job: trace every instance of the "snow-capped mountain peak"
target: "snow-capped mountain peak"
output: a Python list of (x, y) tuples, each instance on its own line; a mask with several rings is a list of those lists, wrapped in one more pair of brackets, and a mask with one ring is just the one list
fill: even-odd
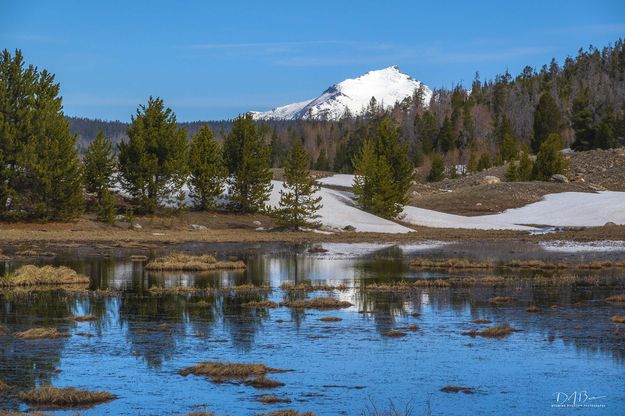
[(267, 112), (252, 112), (254, 118), (263, 120), (272, 119), (292, 120), (301, 119), (316, 119), (337, 120), (345, 116), (347, 112), (353, 115), (361, 114), (368, 106), (373, 96), (377, 103), (387, 108), (412, 96), (418, 88), (422, 87), (424, 94), (424, 104), (428, 104), (432, 94), (431, 89), (408, 75), (401, 72), (398, 66), (391, 66), (383, 69), (370, 71), (354, 79), (348, 79), (333, 85), (316, 98), (279, 107)]

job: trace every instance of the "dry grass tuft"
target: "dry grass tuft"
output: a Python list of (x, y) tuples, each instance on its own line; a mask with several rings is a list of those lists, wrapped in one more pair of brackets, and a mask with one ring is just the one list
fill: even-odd
[(15, 252), (16, 257), (17, 256), (30, 257), (55, 257), (57, 253), (51, 252), (47, 252), (45, 251), (41, 252), (36, 250), (30, 249), (26, 249), (28, 250), (23, 250)]
[(211, 412), (207, 412), (202, 411), (198, 412), (194, 412), (186, 414), (185, 416), (215, 416), (215, 414)]
[(11, 386), (7, 384), (0, 380), (0, 393), (5, 392), (11, 389)]
[(190, 374), (201, 376), (205, 376), (211, 378), (213, 382), (221, 382), (229, 380), (244, 380), (253, 376), (257, 377), (272, 373), (281, 373), (287, 370), (274, 369), (258, 363), (241, 363), (219, 362), (203, 362), (196, 365), (179, 371), (179, 375), (186, 376)]
[(416, 258), (411, 261), (411, 266), (417, 268), (427, 268), (464, 269), (489, 269), (495, 267), (495, 264), (491, 261), (479, 261), (470, 259), (458, 258), (450, 258), (442, 260), (434, 260), (423, 258)]
[(314, 416), (316, 415), (312, 412), (301, 412), (301, 413), (295, 410), (276, 410), (278, 411), (273, 411), (266, 413), (255, 415), (258, 416)]
[(2, 410), (4, 411), (0, 411), (0, 416), (47, 416), (49, 415), (43, 413), (35, 412), (24, 413), (16, 411), (12, 411)]
[(487, 319), (478, 319), (471, 321), (475, 324), (488, 324), (492, 323), (492, 321)]
[(531, 313), (536, 313), (541, 312), (541, 309), (538, 307), (534, 305), (529, 307), (526, 310), (526, 312)]
[(26, 265), (21, 267), (14, 272), (0, 278), (0, 287), (32, 286), (39, 285), (70, 285), (83, 284), (85, 285), (89, 283), (89, 278), (76, 272), (72, 269), (62, 266), (57, 267), (51, 266), (44, 266), (40, 267), (32, 265)]
[(247, 386), (253, 387), (259, 389), (266, 389), (280, 387), (284, 386), (285, 384), (281, 382), (267, 378), (264, 376), (259, 376), (252, 379), (245, 380), (244, 383)]
[(625, 303), (625, 293), (622, 294), (611, 296), (605, 299), (607, 302), (616, 303)]
[(392, 337), (394, 338), (407, 336), (408, 335), (404, 332), (397, 330), (391, 330), (383, 334), (384, 336), (388, 337)]
[(261, 395), (256, 398), (256, 401), (266, 404), (285, 403), (291, 403), (291, 400), (286, 398), (281, 398), (274, 395)]
[(253, 300), (242, 304), (240, 306), (244, 308), (276, 308), (279, 306), (276, 302), (268, 300), (264, 300), (260, 301)]
[(256, 286), (252, 284), (243, 284), (245, 285), (230, 286), (222, 288), (225, 291), (231, 291), (238, 295), (244, 294), (247, 295), (269, 293), (273, 290), (268, 286)]
[(72, 388), (57, 388), (50, 386), (46, 386), (19, 393), (16, 396), (21, 400), (27, 403), (36, 405), (40, 407), (60, 408), (75, 407), (89, 407), (97, 404), (113, 400), (118, 397), (105, 391), (94, 392)]
[(0, 325), (0, 336), (6, 336), (10, 335), (10, 332), (8, 328), (4, 325)]
[(350, 288), (348, 285), (342, 284), (335, 285), (325, 284), (318, 283), (312, 284), (308, 282), (304, 282), (295, 284), (295, 283), (286, 282), (281, 284), (280, 289), (285, 291), (300, 292), (328, 291), (335, 291), (333, 290), (344, 291)]
[(461, 392), (465, 394), (474, 394), (474, 389), (470, 387), (449, 385), (439, 389), (443, 392), (448, 393), (457, 393)]
[(490, 303), (499, 305), (503, 304), (507, 304), (513, 302), (514, 300), (513, 298), (504, 296), (495, 296), (497, 297), (490, 298), (489, 301)]
[(413, 332), (415, 332), (419, 330), (419, 327), (415, 324), (411, 324), (409, 325), (397, 328), (399, 330), (405, 330)]
[(98, 319), (96, 316), (88, 315), (84, 316), (75, 316), (70, 318), (70, 320), (77, 322), (86, 322), (97, 321)]
[(217, 261), (212, 255), (192, 255), (181, 253), (171, 253), (165, 256), (157, 258), (151, 261), (145, 266), (146, 270), (159, 271), (203, 271), (225, 269), (246, 269), (245, 263), (241, 261)]
[(446, 288), (451, 286), (448, 281), (441, 279), (417, 279), (419, 280), (382, 283), (370, 283), (365, 286), (365, 290), (370, 292), (385, 293), (403, 293), (414, 289), (425, 288)]
[(342, 321), (342, 318), (336, 317), (323, 317), (319, 319), (319, 320), (323, 322), (335, 322)]
[(337, 300), (338, 299), (323, 297), (318, 297), (318, 298), (299, 300), (294, 300), (281, 302), (279, 306), (285, 306), (290, 308), (299, 309), (310, 309), (325, 310), (347, 308), (353, 306), (350, 302)]
[(515, 329), (510, 326), (506, 324), (506, 325), (497, 326), (488, 328), (480, 331), (474, 330), (462, 333), (462, 335), (466, 335), (472, 337), (479, 336), (487, 338), (501, 338), (506, 337), (515, 332), (519, 332), (519, 330)]
[(621, 315), (615, 315), (610, 318), (610, 319), (612, 322), (621, 324), (625, 323), (625, 316)]
[(38, 339), (51, 339), (69, 337), (69, 334), (60, 332), (55, 328), (32, 328), (15, 334), (16, 337), (27, 340)]

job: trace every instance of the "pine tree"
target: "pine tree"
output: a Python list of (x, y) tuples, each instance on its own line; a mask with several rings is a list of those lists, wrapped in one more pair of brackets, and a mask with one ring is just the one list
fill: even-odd
[(439, 153), (433, 153), (431, 159), (431, 167), (427, 177), (428, 182), (436, 182), (442, 180), (444, 177), (444, 169), (445, 171), (444, 161), (442, 157)]
[(475, 152), (471, 151), (468, 162), (467, 163), (467, 171), (472, 174), (473, 173), (477, 172), (477, 157)]
[(548, 181), (554, 174), (561, 174), (565, 172), (566, 164), (563, 155), (561, 151), (562, 147), (560, 136), (557, 134), (553, 133), (542, 143), (533, 167), (533, 178), (536, 180)]
[(393, 173), (391, 167), (384, 156), (377, 156), (375, 146), (372, 141), (368, 140), (363, 143), (361, 151), (355, 158), (353, 162), (356, 170), (356, 176), (354, 182), (353, 191), (357, 202), (362, 209), (382, 217), (391, 219), (397, 216), (402, 210), (402, 205), (401, 201), (403, 196), (399, 193), (393, 179)]
[(616, 137), (616, 129), (618, 123), (611, 107), (609, 108), (599, 123), (595, 132), (594, 145), (596, 148), (607, 149), (618, 147), (618, 141)]
[(219, 197), (224, 191), (224, 183), (227, 173), (223, 162), (222, 151), (216, 140), (214, 139), (212, 131), (207, 125), (203, 125), (192, 138), (189, 149), (189, 183), (191, 196), (196, 207), (202, 210), (206, 210), (215, 208), (215, 198)]
[(534, 152), (538, 152), (542, 143), (547, 139), (550, 134), (559, 133), (561, 125), (561, 113), (555, 101), (549, 92), (544, 92), (541, 97), (534, 114), (534, 118), (533, 131), (534, 135), (531, 144), (532, 149)]
[(235, 119), (230, 133), (226, 138), (224, 144), (224, 159), (230, 175), (229, 182), (230, 207), (235, 210), (246, 212), (254, 212), (264, 208), (272, 188), (271, 182), (272, 174), (269, 168), (270, 164), (270, 149), (258, 130), (255, 122), (250, 113)]
[(147, 105), (141, 105), (137, 110), (136, 115), (131, 117), (131, 124), (128, 129), (128, 141), (119, 144), (119, 163), (122, 187), (130, 194), (138, 208), (145, 212), (153, 213), (164, 202), (171, 203), (175, 201), (178, 192), (186, 181), (187, 171), (187, 145), (186, 130), (177, 128), (176, 117), (170, 108), (165, 107), (162, 99), (150, 97)]
[(316, 213), (321, 207), (321, 196), (314, 196), (319, 189), (311, 178), (308, 166), (310, 162), (308, 154), (306, 153), (300, 140), (296, 140), (295, 144), (289, 152), (287, 156), (285, 164), (283, 190), (280, 191), (280, 199), (279, 206), (275, 213), (279, 225), (295, 229), (299, 229), (303, 227), (312, 228), (318, 228), (322, 224), (316, 220), (320, 216)]
[(454, 146), (454, 133), (452, 124), (449, 118), (446, 116), (439, 132), (438, 139), (438, 145), (440, 149), (444, 154), (451, 150)]
[(111, 192), (108, 188), (104, 188), (98, 202), (97, 209), (97, 216), (99, 221), (105, 222), (112, 225), (115, 221), (116, 213), (116, 207), (115, 194)]
[(86, 192), (95, 193), (99, 201), (101, 200), (104, 192), (114, 185), (114, 174), (116, 170), (116, 161), (111, 142), (105, 137), (104, 133), (101, 129), (97, 134), (95, 140), (89, 144), (84, 156), (83, 165)]
[(419, 133), (419, 137), (421, 138), (422, 147), (424, 154), (430, 154), (434, 150), (435, 144), (439, 130), (436, 124), (436, 119), (434, 115), (427, 109), (423, 114), (417, 121), (417, 129)]
[(322, 148), (320, 151), (319, 155), (315, 164), (315, 169), (321, 171), (330, 171), (331, 167), (330, 166), (330, 162), (328, 158), (326, 149)]
[(477, 168), (478, 171), (482, 171), (491, 167), (491, 164), (490, 159), (488, 153), (483, 153), (480, 157), (478, 161)]
[(595, 132), (593, 114), (590, 105), (590, 91), (588, 87), (580, 88), (580, 89), (574, 98), (572, 106), (572, 126), (575, 132), (575, 141), (571, 147), (577, 151), (589, 150), (595, 147)]
[(510, 182), (514, 182), (518, 180), (518, 162), (514, 160), (511, 160), (508, 164), (508, 165), (507, 169), (505, 173), (505, 177), (506, 181)]
[(517, 169), (517, 181), (530, 181), (532, 178), (533, 163), (531, 159), (528, 151), (524, 151), (520, 153), (520, 158), (519, 163)]
[(71, 134), (62, 110), (62, 100), (59, 96), (60, 85), (54, 82), (54, 76), (45, 70), (40, 71), (31, 65), (26, 67), (20, 50), (16, 50), (14, 57), (5, 49), (0, 58), (0, 216), (18, 218), (23, 216), (47, 220), (63, 220), (73, 218), (81, 211), (83, 203), (81, 169), (76, 147), (76, 136)]
[(505, 161), (510, 161), (517, 157), (518, 149), (518, 145), (513, 133), (512, 126), (509, 120), (506, 116), (502, 116), (502, 119), (496, 133), (498, 142), (500, 147), (500, 154), (502, 162)]

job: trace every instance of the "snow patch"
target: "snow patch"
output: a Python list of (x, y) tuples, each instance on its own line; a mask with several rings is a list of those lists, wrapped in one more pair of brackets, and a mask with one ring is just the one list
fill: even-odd
[(335, 174), (335, 175), (319, 179), (318, 178), (317, 182), (322, 185), (337, 186), (352, 188), (355, 176), (356, 175), (346, 174)]
[(540, 245), (545, 251), (550, 251), (570, 253), (583, 252), (625, 252), (625, 241), (616, 241), (610, 240), (585, 242), (583, 243), (571, 241), (563, 241), (559, 240), (557, 241), (541, 242)]

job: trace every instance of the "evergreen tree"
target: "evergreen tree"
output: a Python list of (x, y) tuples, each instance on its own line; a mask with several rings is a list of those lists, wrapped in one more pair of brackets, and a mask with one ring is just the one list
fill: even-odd
[(440, 149), (444, 154), (451, 150), (454, 146), (454, 133), (452, 124), (449, 118), (446, 116), (439, 132), (438, 139), (438, 145)]
[(314, 196), (319, 189), (314, 183), (310, 175), (308, 168), (310, 162), (308, 154), (306, 153), (300, 140), (297, 140), (287, 156), (284, 171), (284, 189), (280, 191), (280, 199), (279, 206), (275, 213), (279, 225), (285, 226), (290, 228), (299, 229), (303, 227), (313, 228), (317, 228), (322, 224), (316, 220), (320, 216), (316, 213), (321, 207), (321, 196)]
[(589, 150), (595, 147), (594, 138), (595, 140), (595, 132), (593, 114), (590, 105), (590, 91), (588, 87), (582, 87), (578, 92), (574, 98), (572, 106), (572, 126), (575, 132), (575, 141), (571, 147), (577, 151)]
[(101, 129), (96, 136), (95, 140), (89, 145), (85, 153), (83, 163), (85, 186), (86, 192), (95, 193), (99, 202), (102, 198), (104, 192), (114, 185), (114, 174), (116, 170), (116, 161), (111, 142), (105, 137), (104, 133)]
[(97, 216), (99, 221), (105, 222), (112, 225), (115, 221), (116, 213), (116, 207), (115, 194), (106, 187), (103, 190), (99, 199), (97, 207)]
[(328, 158), (327, 153), (325, 148), (321, 148), (319, 155), (315, 164), (315, 169), (321, 171), (331, 171), (330, 162)]
[(393, 180), (393, 173), (391, 167), (384, 156), (377, 156), (375, 146), (372, 141), (368, 140), (363, 143), (361, 151), (355, 158), (353, 162), (355, 169), (356, 176), (354, 182), (353, 191), (357, 202), (361, 208), (376, 215), (386, 218), (394, 218), (402, 211), (403, 196), (398, 190), (396, 185)]
[(223, 162), (222, 151), (219, 145), (213, 136), (212, 130), (204, 124), (192, 138), (189, 148), (189, 182), (190, 192), (196, 208), (206, 210), (215, 208), (215, 198), (219, 197), (224, 191), (224, 183), (227, 173)]
[(271, 182), (272, 174), (269, 168), (270, 164), (270, 149), (259, 132), (250, 113), (235, 119), (230, 133), (226, 138), (224, 144), (224, 159), (230, 175), (229, 182), (230, 207), (235, 210), (246, 212), (253, 212), (264, 208), (272, 188)]
[(502, 116), (501, 122), (497, 130), (497, 138), (500, 148), (500, 156), (502, 161), (511, 161), (517, 156), (518, 150), (518, 146), (517, 141), (514, 136), (511, 124), (509, 120), (506, 116)]
[(530, 181), (532, 178), (533, 163), (531, 159), (528, 151), (523, 151), (520, 155), (519, 163), (517, 169), (517, 181)]
[(430, 154), (434, 149), (439, 129), (438, 129), (435, 116), (429, 111), (425, 111), (422, 116), (418, 119), (417, 126), (421, 140), (423, 152), (426, 154)]
[(478, 161), (477, 168), (478, 171), (482, 171), (491, 167), (491, 164), (490, 159), (488, 153), (483, 153), (480, 157)]
[(561, 125), (561, 113), (555, 101), (549, 92), (545, 92), (541, 96), (535, 111), (534, 116), (533, 132), (534, 134), (531, 144), (532, 150), (535, 152), (539, 151), (541, 144), (547, 139), (550, 134), (559, 133)]
[(561, 151), (562, 147), (560, 136), (554, 132), (542, 143), (533, 167), (533, 178), (536, 180), (548, 181), (554, 174), (561, 174), (565, 172), (566, 164), (563, 155)]
[(518, 162), (514, 160), (511, 160), (508, 164), (508, 165), (507, 169), (505, 173), (505, 177), (506, 181), (510, 182), (514, 182), (518, 180)]
[(609, 108), (599, 123), (595, 132), (594, 146), (598, 148), (607, 149), (618, 147), (618, 142), (615, 131), (618, 123), (612, 109)]
[(131, 117), (131, 124), (128, 128), (128, 141), (119, 143), (119, 163), (122, 186), (134, 200), (135, 204), (143, 211), (153, 213), (164, 202), (174, 202), (180, 189), (186, 181), (187, 171), (187, 147), (186, 130), (177, 128), (176, 117), (170, 108), (165, 107), (162, 99), (150, 97), (147, 105), (141, 105), (137, 110), (136, 115)]
[(467, 163), (467, 172), (472, 174), (473, 173), (477, 172), (477, 157), (475, 152), (471, 150), (470, 154), (469, 159)]
[(442, 157), (439, 153), (433, 153), (431, 159), (431, 167), (427, 177), (428, 182), (436, 182), (442, 180), (444, 177), (444, 169), (445, 171), (444, 161)]
[(29, 217), (47, 220), (63, 220), (73, 218), (81, 211), (83, 202), (81, 169), (76, 148), (76, 136), (71, 134), (62, 110), (62, 100), (59, 96), (60, 85), (54, 82), (54, 76), (45, 70), (41, 71), (31, 65), (26, 67), (20, 50), (16, 50), (14, 57), (5, 49), (0, 57), (0, 216), (16, 218)]

